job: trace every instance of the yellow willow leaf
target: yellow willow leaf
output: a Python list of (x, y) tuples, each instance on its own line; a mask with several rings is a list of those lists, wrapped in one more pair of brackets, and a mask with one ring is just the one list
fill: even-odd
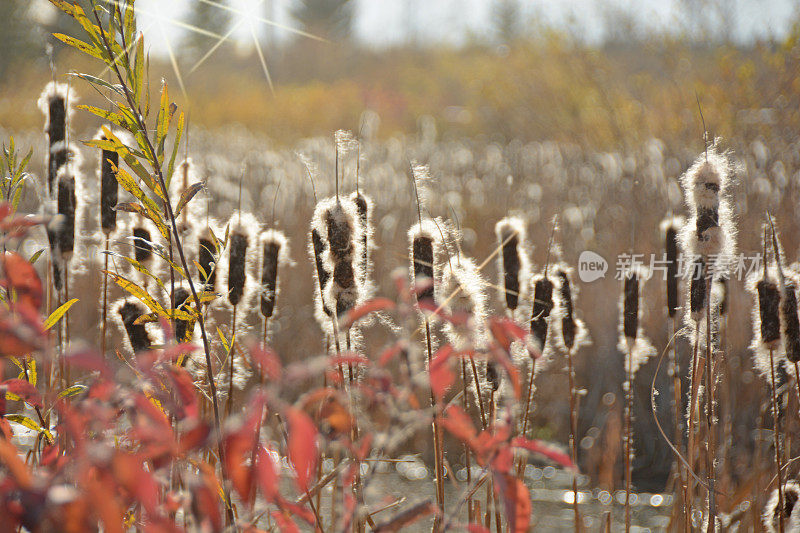
[(74, 298), (63, 304), (54, 311), (47, 319), (44, 324), (44, 329), (47, 330), (53, 327), (66, 313), (71, 307), (75, 303), (80, 299)]
[(4, 417), (10, 421), (21, 425), (39, 433), (44, 433), (51, 442), (53, 441), (52, 434), (47, 429), (43, 428), (35, 421), (29, 417), (23, 415), (17, 414), (9, 414)]
[(65, 398), (75, 396), (87, 390), (88, 388), (86, 385), (77, 384), (63, 390), (58, 394), (58, 398)]
[(156, 313), (161, 316), (168, 317), (167, 313), (163, 306), (156, 301), (148, 292), (133, 282), (115, 273), (104, 270), (102, 272), (111, 277), (114, 282), (124, 290), (144, 303), (151, 311)]

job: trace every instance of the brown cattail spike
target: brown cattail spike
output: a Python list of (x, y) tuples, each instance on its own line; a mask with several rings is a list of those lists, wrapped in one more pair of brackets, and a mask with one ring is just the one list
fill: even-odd
[(145, 314), (144, 310), (138, 302), (126, 301), (119, 309), (119, 313), (132, 348), (134, 352), (146, 351), (150, 349), (152, 345), (151, 340), (144, 324), (135, 324), (136, 320)]
[(504, 283), (506, 306), (513, 311), (518, 307), (520, 290), (520, 283), (519, 276), (521, 265), (519, 254), (519, 235), (515, 233), (505, 237), (502, 247), (502, 259)]
[(784, 288), (783, 297), (781, 300), (781, 316), (783, 325), (784, 345), (787, 359), (792, 363), (796, 363), (800, 361), (800, 321), (798, 318), (798, 305), (796, 289), (794, 283), (787, 283)]
[(368, 265), (369, 257), (369, 250), (368, 246), (369, 242), (370, 228), (369, 220), (371, 215), (370, 210), (370, 203), (365, 195), (357, 191), (352, 195), (352, 199), (356, 207), (359, 221), (362, 231), (362, 247), (360, 260), (361, 264), (360, 268), (361, 278), (360, 282), (364, 284), (367, 279), (369, 271)]
[(75, 233), (76, 196), (75, 187), (75, 176), (67, 172), (62, 172), (58, 181), (58, 193), (57, 206), (59, 215), (61, 215), (61, 222), (58, 233), (58, 248), (62, 255), (66, 257), (72, 254), (74, 249)]
[[(323, 254), (325, 250), (326, 246), (325, 242), (320, 234), (316, 229), (312, 229), (311, 234), (314, 257), (318, 282), (320, 291), (320, 294), (324, 294), (324, 289), (331, 274), (325, 269), (323, 258)], [(323, 300), (322, 308), (326, 315), (330, 316), (331, 313), (327, 306)]]
[(261, 283), (260, 310), (263, 317), (268, 318), (273, 316), (278, 293), (278, 276), (280, 264), (285, 261), (288, 254), (288, 243), (283, 233), (272, 228), (262, 233), (260, 240), (262, 253), (261, 264)]
[(144, 263), (153, 258), (153, 248), (151, 240), (151, 234), (149, 230), (141, 225), (133, 228), (132, 234), (133, 232), (134, 257), (137, 262)]
[(692, 273), (690, 285), (690, 310), (693, 318), (698, 320), (702, 317), (706, 302), (706, 296), (705, 261), (701, 258), (697, 258), (693, 264), (692, 269)]
[(571, 350), (575, 344), (576, 332), (576, 322), (574, 316), (572, 292), (569, 276), (566, 270), (559, 268), (555, 275), (559, 278), (560, 284), (560, 296), (562, 312), (562, 322), (561, 326), (563, 343), (567, 350)]
[(678, 264), (678, 229), (671, 222), (667, 227), (665, 233), (666, 271), (666, 298), (669, 318), (675, 318), (678, 308), (678, 283), (679, 279)]
[(623, 322), (623, 332), (625, 337), (630, 342), (635, 340), (638, 334), (639, 306), (639, 274), (632, 269), (625, 278), (624, 283)]
[(422, 287), (417, 294), (417, 299), (419, 303), (433, 303), (434, 297), (434, 270), (433, 263), (434, 259), (433, 246), (433, 239), (427, 236), (421, 235), (413, 239), (412, 246), (414, 281), (417, 286)]
[(554, 306), (553, 299), (553, 282), (547, 277), (543, 276), (539, 276), (534, 283), (532, 316), (530, 328), (534, 338), (541, 350), (543, 350), (546, 344), (548, 329), (548, 319)]
[(761, 340), (765, 345), (769, 345), (776, 344), (780, 339), (780, 322), (779, 318), (780, 294), (777, 284), (773, 281), (767, 278), (763, 278), (757, 282), (756, 287), (758, 296)]
[(107, 235), (116, 229), (116, 212), (115, 208), (118, 201), (118, 184), (114, 169), (119, 165), (119, 157), (117, 152), (101, 150), (101, 178), (100, 182), (101, 192), (101, 209), (100, 213), (101, 225), (103, 232)]
[[(176, 341), (180, 342), (188, 342), (191, 338), (191, 321), (177, 319), (174, 324)], [(184, 287), (180, 286), (175, 288), (173, 295), (173, 300), (177, 310), (183, 311), (187, 311), (188, 307), (188, 301), (191, 293)]]
[(200, 237), (199, 242), (198, 264), (200, 268), (198, 273), (201, 281), (207, 290), (213, 290), (215, 283), (216, 276), (215, 263), (215, 247), (211, 239)]
[(246, 277), (246, 257), (248, 246), (248, 238), (245, 234), (236, 232), (230, 235), (230, 241), (228, 283), (228, 299), (231, 305), (237, 305), (243, 296), (244, 292)]

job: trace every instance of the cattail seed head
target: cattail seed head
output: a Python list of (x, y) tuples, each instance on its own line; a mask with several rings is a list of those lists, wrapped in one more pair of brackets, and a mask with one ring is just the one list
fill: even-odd
[(288, 263), (288, 242), (284, 234), (277, 230), (271, 229), (261, 233), (259, 240), (261, 251), (261, 281), (260, 310), (263, 317), (268, 318), (273, 316), (279, 289), (278, 279), (278, 269), (280, 264)]
[(692, 272), (690, 284), (690, 312), (692, 320), (697, 321), (703, 319), (707, 298), (707, 283), (706, 262), (701, 258), (697, 258), (692, 265)]
[[(326, 270), (324, 261), (323, 259), (327, 244), (318, 230), (312, 227), (310, 234), (309, 254), (313, 258), (315, 266), (314, 276), (318, 282), (315, 288), (315, 303), (317, 319), (322, 324), (327, 322), (324, 317), (332, 316), (330, 310), (323, 300), (324, 289), (331, 274)], [(328, 327), (324, 324), (323, 328)]]
[(111, 315), (117, 322), (125, 333), (125, 338), (130, 350), (135, 353), (148, 350), (153, 346), (153, 339), (150, 332), (146, 324), (136, 324), (137, 319), (145, 315), (147, 311), (144, 305), (134, 298), (125, 298), (113, 305)]
[(777, 270), (773, 267), (761, 273), (753, 273), (747, 281), (746, 288), (752, 294), (754, 301), (752, 316), (753, 332), (752, 341), (750, 347), (754, 354), (754, 366), (767, 381), (771, 381), (770, 352), (772, 352), (772, 359), (776, 369), (782, 366), (785, 361), (785, 354), (781, 349), (781, 294), (777, 281)]
[(798, 316), (797, 284), (795, 280), (786, 283), (782, 291), (781, 306), (781, 324), (784, 337), (784, 345), (786, 357), (790, 362), (795, 363), (800, 361), (800, 320)]
[(337, 317), (341, 316), (356, 305), (361, 297), (360, 284), (361, 274), (358, 260), (361, 256), (361, 227), (359, 223), (356, 205), (348, 198), (339, 198), (332, 197), (321, 201), (316, 205), (311, 227), (321, 235), (327, 237), (327, 249), (322, 255), (324, 268), (330, 275), (323, 291), (324, 307), (335, 309)]
[(649, 272), (643, 268), (634, 266), (623, 271), (623, 292), (620, 304), (621, 317), (620, 324), (620, 340), (617, 347), (627, 356), (631, 373), (635, 374), (647, 360), (655, 354), (655, 350), (649, 340), (644, 334), (641, 324), (642, 299), (642, 285), (649, 276)]
[(527, 281), (530, 277), (530, 262), (526, 242), (526, 231), (524, 221), (517, 217), (504, 217), (495, 226), (495, 232), (502, 251), (498, 258), (499, 271), (502, 272), (502, 282), (503, 290), (501, 295), (504, 299), (505, 306), (512, 312), (517, 309), (521, 300), (527, 298)]
[(454, 316), (456, 320), (446, 322), (443, 327), (445, 335), (449, 342), (456, 350), (481, 349), (485, 347), (486, 341), (486, 325), (487, 307), (486, 284), (473, 260), (463, 256), (445, 263), (441, 267), (441, 282), (436, 285), (435, 296), (436, 303), (446, 313)]
[(74, 174), (69, 171), (69, 167), (65, 167), (59, 172), (58, 185), (57, 204), (58, 214), (61, 215), (61, 223), (58, 234), (58, 248), (63, 257), (67, 259), (71, 256), (74, 250), (75, 242), (76, 214), (76, 179)]
[[(116, 176), (115, 168), (119, 166), (119, 157), (118, 153), (113, 151), (101, 150), (100, 159), (100, 219), (102, 231), (107, 235), (114, 231), (116, 227), (117, 217), (116, 206), (118, 202), (118, 182)], [(101, 133), (98, 137), (102, 140), (106, 140), (106, 136)]]
[(50, 82), (45, 87), (37, 103), (39, 108), (45, 116), (45, 132), (48, 138), (47, 184), (49, 193), (53, 198), (57, 182), (59, 169), (67, 163), (70, 152), (67, 143), (68, 126), (71, 113), (72, 105), (76, 100), (75, 92), (66, 83)]
[(237, 211), (231, 215), (228, 225), (228, 248), (224, 256), (224, 260), (220, 266), (220, 274), (222, 286), (220, 292), (227, 294), (227, 300), (231, 306), (236, 306), (244, 300), (246, 307), (251, 295), (253, 271), (257, 257), (258, 251), (253, 252), (256, 245), (259, 225), (256, 219), (250, 213), (241, 213)]
[(417, 301), (421, 304), (433, 305), (435, 300), (434, 295), (437, 282), (437, 276), (439, 272), (436, 268), (442, 249), (442, 242), (441, 233), (432, 219), (426, 218), (410, 227), (408, 234), (410, 245), (409, 255), (412, 268), (412, 282), (417, 289), (416, 293)]
[(549, 318), (554, 306), (553, 295), (554, 284), (549, 278), (543, 275), (536, 275), (533, 281), (533, 303), (531, 321), (531, 332), (537, 345), (542, 352), (546, 345), (548, 332)]
[[(188, 288), (182, 285), (179, 285), (175, 287), (172, 299), (174, 301), (175, 309), (182, 311), (188, 311), (191, 294)], [(178, 319), (174, 321), (176, 341), (180, 343), (190, 341), (193, 333), (191, 329), (192, 321)]]
[(373, 226), (374, 210), (374, 202), (372, 198), (362, 192), (359, 191), (352, 193), (351, 198), (357, 209), (358, 218), (361, 229), (361, 252), (359, 260), (359, 270), (361, 273), (361, 278), (359, 281), (365, 288), (369, 281), (371, 268), (370, 263), (370, 250), (374, 232)]
[(800, 486), (794, 481), (789, 480), (783, 486), (783, 508), (780, 507), (780, 499), (777, 488), (772, 491), (770, 498), (764, 508), (762, 519), (763, 524), (767, 531), (771, 533), (777, 533), (780, 528), (780, 517), (782, 514), (786, 526), (785, 531), (797, 531), (796, 526), (800, 526), (800, 517), (795, 509), (800, 498)]
[(204, 290), (213, 292), (216, 285), (216, 269), (218, 261), (217, 257), (219, 253), (216, 235), (222, 233), (212, 229), (217, 226), (214, 221), (209, 220), (197, 239), (198, 243), (197, 257), (198, 269), (198, 278)]
[(577, 325), (574, 315), (572, 291), (569, 275), (567, 270), (559, 267), (556, 271), (556, 277), (559, 281), (560, 304), (562, 317), (561, 322), (561, 327), (562, 339), (567, 351), (571, 351), (575, 344)]
[(678, 257), (679, 252), (678, 247), (678, 235), (685, 222), (682, 217), (671, 217), (666, 219), (662, 223), (662, 229), (664, 234), (665, 244), (666, 278), (666, 298), (668, 314), (669, 318), (675, 318), (679, 307), (678, 288), (679, 284)]
[(148, 264), (153, 258), (153, 234), (151, 226), (142, 218), (132, 229), (134, 253), (134, 259), (141, 264)]

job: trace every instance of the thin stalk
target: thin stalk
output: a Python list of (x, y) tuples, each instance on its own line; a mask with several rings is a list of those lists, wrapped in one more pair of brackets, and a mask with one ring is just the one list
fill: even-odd
[(632, 448), (632, 420), (633, 396), (632, 351), (629, 349), (626, 360), (626, 388), (625, 392), (626, 402), (624, 413), (624, 449), (625, 489), (626, 493), (625, 504), (625, 529), (626, 533), (630, 532), (631, 522), (631, 508), (630, 504), (632, 479), (631, 456)]
[[(673, 397), (675, 421), (674, 436), (674, 442), (678, 451), (682, 453), (683, 431), (682, 389), (681, 380), (680, 367), (677, 354), (677, 348), (673, 342), (670, 352), (670, 369), (673, 380)], [(684, 514), (683, 521), (685, 525), (689, 518), (690, 512), (686, 495), (687, 485), (683, 464), (676, 458), (674, 465), (673, 480), (676, 485), (676, 501), (678, 496), (677, 485), (680, 484), (680, 494), (683, 500), (683, 510)], [(670, 317), (670, 339), (674, 339), (675, 335), (675, 321), (674, 317)]]
[[(101, 348), (101, 353), (105, 358), (107, 343), (107, 322), (108, 300), (108, 276), (104, 274), (103, 277), (103, 297), (101, 331), (102, 329)], [(104, 272), (108, 272), (109, 239), (109, 235), (105, 234), (104, 255)]]
[[(467, 372), (465, 360), (463, 356), (461, 359), (463, 391), (462, 396), (462, 407), (466, 413), (468, 409), (467, 394)], [(469, 447), (466, 443), (462, 446), (464, 447), (466, 470), (467, 482), (468, 486), (472, 486), (471, 463), (471, 456)], [(468, 522), (473, 523), (473, 504), (472, 497), (470, 494), (467, 499), (467, 504)]]
[[(707, 427), (706, 452), (709, 516), (707, 533), (714, 533), (716, 529), (715, 458), (715, 435), (713, 418), (714, 388), (711, 343), (711, 327), (710, 298), (706, 308), (706, 358), (705, 362), (706, 370), (706, 421)], [(706, 275), (706, 294), (710, 297), (711, 291), (711, 278)]]
[[(439, 430), (437, 404), (432, 387), (430, 393), (431, 406), (433, 410), (433, 417), (432, 426), (435, 460), (434, 464), (436, 480), (435, 481), (437, 506), (439, 510), (439, 514), (434, 518), (433, 532), (439, 532), (441, 524), (441, 517), (444, 516), (445, 509), (444, 504), (444, 486), (442, 462), (443, 456), (441, 438), (441, 434)], [(426, 347), (429, 370), (432, 363), (432, 343), (429, 320), (425, 316), (426, 343)]]
[[(698, 386), (697, 382), (699, 369), (699, 336), (700, 326), (699, 321), (695, 321), (695, 337), (693, 345), (692, 370), (690, 388), (690, 400), (688, 417), (687, 422), (688, 433), (687, 442), (687, 460), (690, 466), (690, 469), (694, 469), (695, 449), (695, 433), (694, 418), (697, 399)], [(688, 523), (687, 528), (691, 529), (694, 493), (693, 480), (687, 478), (687, 519)]]
[(781, 467), (780, 435), (779, 428), (778, 405), (774, 364), (774, 357), (773, 350), (771, 347), (769, 351), (770, 358), (771, 382), (771, 393), (773, 422), (774, 426), (773, 430), (775, 454), (775, 464), (777, 484), (778, 504), (779, 532), (784, 533), (784, 506)]
[[(569, 398), (570, 412), (570, 434), (569, 438), (572, 462), (577, 467), (578, 462), (577, 453), (577, 419), (576, 396), (575, 394), (573, 356), (572, 349), (567, 350)], [(577, 477), (577, 472), (574, 472), (572, 478), (573, 501), (574, 523), (575, 532), (579, 533), (580, 529), (580, 520), (578, 500)]]
[(233, 378), (235, 367), (235, 352), (236, 330), (237, 313), (238, 305), (234, 305), (232, 314), (229, 353), (229, 365), (228, 396), (226, 404), (226, 416), (230, 417), (232, 412), (234, 388), (233, 385)]
[(798, 409), (800, 412), (800, 370), (798, 367), (798, 362), (794, 362), (793, 364), (795, 372), (796, 382), (796, 387), (798, 403)]
[[(147, 159), (153, 167), (163, 196), (168, 199), (164, 202), (166, 208), (171, 230), (175, 238), (175, 242), (184, 272), (189, 272), (189, 268), (180, 239), (176, 223), (176, 218), (169, 199), (169, 193), (158, 157), (152, 143), (140, 109), (134, 103), (134, 99), (125, 77), (121, 74), (117, 61), (112, 61), (110, 65), (115, 74), (124, 93), (129, 108), (136, 111), (133, 115), (139, 132), (147, 150)], [(213, 377), (210, 347), (204, 325), (204, 320), (202, 313), (198, 313), (198, 322), (201, 332), (207, 368), (207, 378), (211, 392), (214, 415), (215, 432), (219, 437), (221, 428), (216, 387)], [(187, 276), (187, 281), (197, 310), (203, 309), (191, 276)], [(233, 523), (234, 517), (227, 489), (223, 489), (226, 509), (227, 522)], [(225, 469), (223, 440), (219, 438), (218, 443), (218, 450), (223, 477), (223, 480), (227, 479), (227, 473)], [(106, 52), (110, 57), (114, 57), (114, 53), (105, 32), (101, 32), (101, 38)], [(123, 34), (122, 39), (122, 47), (125, 51), (125, 62), (126, 70), (130, 70), (130, 60), (127, 53), (127, 45)], [(115, 5), (115, 10), (121, 26), (123, 19), (119, 5)], [(95, 7), (93, 13), (99, 27), (103, 27)]]

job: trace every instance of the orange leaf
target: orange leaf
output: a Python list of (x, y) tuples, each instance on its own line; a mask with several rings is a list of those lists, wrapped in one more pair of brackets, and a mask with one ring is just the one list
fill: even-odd
[(3, 270), (6, 278), (4, 284), (11, 291), (16, 292), (18, 301), (25, 302), (38, 311), (42, 304), (42, 283), (34, 267), (28, 261), (18, 254), (14, 252), (7, 251), (3, 256), (2, 261)]
[(296, 482), (300, 490), (304, 492), (308, 489), (308, 483), (316, 471), (317, 451), (317, 429), (308, 415), (299, 409), (293, 408), (287, 408), (286, 415), (289, 427), (288, 434), (288, 456), (294, 467), (296, 474)]

